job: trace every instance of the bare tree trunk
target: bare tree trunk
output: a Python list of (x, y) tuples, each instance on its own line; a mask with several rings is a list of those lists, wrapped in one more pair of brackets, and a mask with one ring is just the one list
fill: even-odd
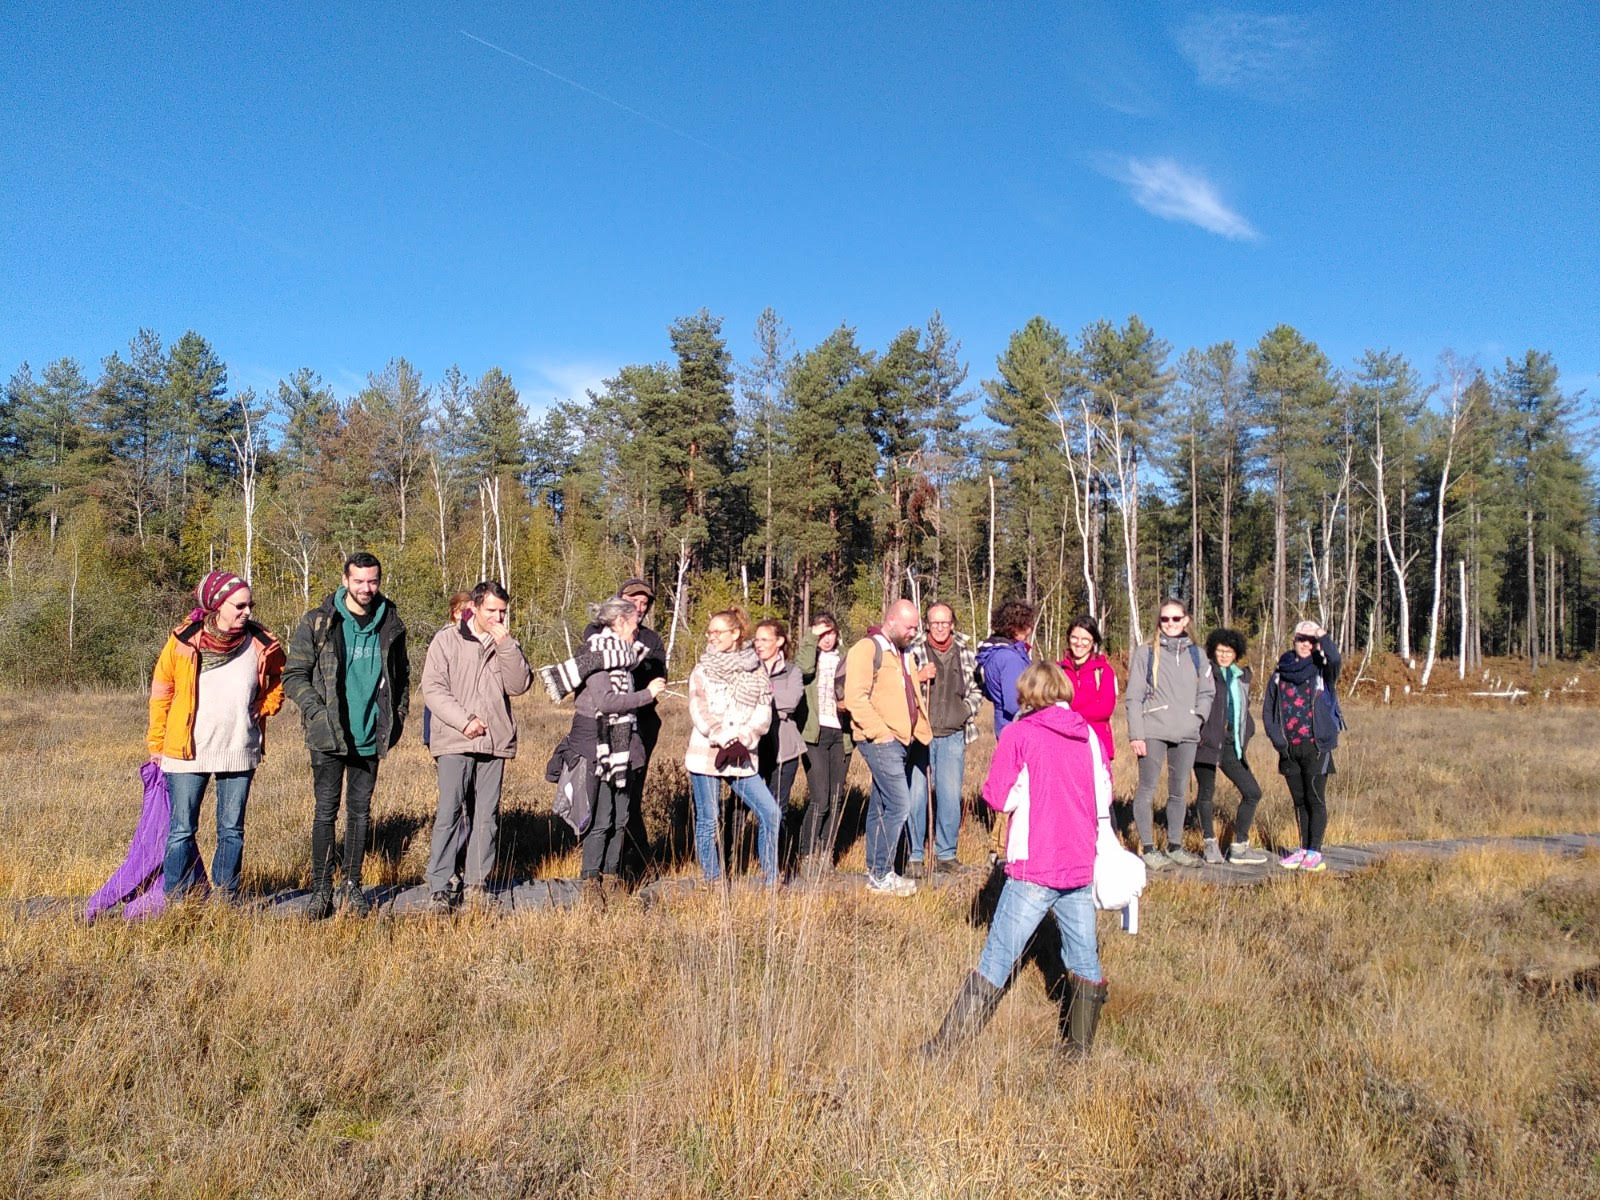
[(1391, 536), (1385, 479), (1385, 457), (1380, 407), (1375, 404), (1375, 412), (1378, 418), (1375, 427), (1375, 447), (1371, 459), (1375, 468), (1375, 492), (1378, 508), (1378, 525), (1381, 545), (1395, 576), (1398, 611), (1397, 634), (1397, 649), (1400, 656), (1409, 666), (1412, 658), (1409, 636), (1409, 604), (1404, 569), (1401, 558), (1396, 553)]
[(1458, 660), (1458, 679), (1464, 679), (1467, 670), (1468, 648), (1469, 611), (1467, 589), (1467, 572), (1465, 559), (1458, 559), (1460, 595), (1460, 630)]
[[(673, 594), (673, 610), (669, 628), (666, 656), (670, 672), (675, 644), (676, 633), (682, 613), (684, 598), (684, 582), (688, 564), (688, 549), (686, 539), (680, 536), (676, 576)], [(805, 619), (809, 622), (809, 614)]]
[(1526, 550), (1526, 627), (1527, 649), (1530, 662), (1530, 670), (1537, 671), (1539, 664), (1539, 641), (1534, 523), (1534, 513), (1530, 504), (1525, 510)]
[(989, 501), (988, 576), (988, 606), (986, 612), (986, 621), (991, 620), (994, 611), (995, 567), (995, 536), (996, 514), (995, 483), (993, 473), (988, 475)]
[(80, 558), (78, 541), (73, 541), (73, 563), (69, 586), (69, 605), (67, 635), (67, 659), (70, 665), (74, 654), (75, 638), (76, 594), (78, 590)]
[[(1446, 452), (1437, 493), (1434, 536), (1433, 589), (1430, 613), (1427, 656), (1421, 678), (1421, 687), (1427, 687), (1435, 661), (1439, 629), (1440, 611), (1443, 598), (1443, 560), (1446, 505), (1456, 443), (1462, 417), (1460, 375), (1452, 375), (1452, 390)], [(1465, 660), (1465, 635), (1463, 631), (1462, 652), (1463, 665)], [(1462, 584), (1465, 588), (1464, 562), (1462, 568)]]
[(1284, 488), (1286, 482), (1283, 469), (1280, 465), (1275, 476), (1273, 585), (1272, 592), (1272, 627), (1275, 650), (1284, 647), (1287, 538), (1287, 509)]

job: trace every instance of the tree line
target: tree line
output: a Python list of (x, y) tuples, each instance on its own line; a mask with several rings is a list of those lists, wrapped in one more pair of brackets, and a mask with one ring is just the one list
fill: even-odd
[(282, 630), (332, 584), (345, 553), (370, 548), (386, 563), (385, 587), (415, 626), (443, 619), (449, 592), (486, 577), (511, 588), (517, 629), (535, 655), (561, 654), (583, 624), (581, 607), (635, 574), (657, 586), (656, 622), (673, 647), (675, 671), (698, 651), (697, 615), (734, 600), (804, 625), (826, 608), (859, 632), (894, 596), (947, 600), (978, 634), (1001, 599), (1020, 596), (1039, 608), (1038, 640), (1055, 653), (1074, 614), (1093, 612), (1115, 648), (1140, 642), (1161, 596), (1185, 598), (1196, 624), (1240, 626), (1274, 653), (1297, 617), (1314, 616), (1357, 654), (1394, 652), (1430, 673), (1440, 658), (1472, 671), (1486, 655), (1522, 655), (1534, 666), (1600, 647), (1596, 491), (1587, 397), (1564, 389), (1551, 355), (1533, 349), (1489, 369), (1446, 353), (1428, 379), (1401, 354), (1371, 349), (1341, 370), (1302, 332), (1282, 324), (1243, 351), (1231, 341), (1175, 354), (1139, 317), (1091, 323), (1073, 336), (1039, 316), (1014, 332), (989, 377), (970, 387), (960, 344), (938, 314), (872, 349), (846, 324), (803, 350), (770, 308), (755, 321), (753, 357), (736, 364), (719, 318), (702, 309), (670, 324), (661, 360), (624, 366), (597, 391), (530, 415), (509, 375), (494, 367), (475, 380), (453, 366), (431, 381), (398, 356), (343, 398), (307, 366), (265, 393), (229, 387), (226, 363), (192, 330), (170, 345), (146, 329), (89, 373), (71, 357), (13, 370), (0, 403), (0, 531), (5, 551), (0, 676), (11, 683), (140, 681), (198, 574), (225, 565), (252, 580), (263, 619)]

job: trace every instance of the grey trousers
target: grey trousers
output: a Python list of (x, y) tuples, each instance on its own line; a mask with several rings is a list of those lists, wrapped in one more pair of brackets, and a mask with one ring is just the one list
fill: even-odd
[(447, 891), (450, 877), (458, 867), (465, 887), (483, 887), (496, 862), (499, 807), (505, 759), (486, 755), (448, 754), (436, 758), (439, 799), (425, 879), (429, 892)]
[(1157, 739), (1146, 739), (1147, 754), (1138, 760), (1138, 784), (1133, 800), (1134, 817), (1142, 846), (1153, 846), (1153, 802), (1163, 765), (1167, 767), (1168, 782), (1167, 823), (1169, 845), (1181, 846), (1189, 782), (1198, 748), (1198, 742), (1169, 742)]

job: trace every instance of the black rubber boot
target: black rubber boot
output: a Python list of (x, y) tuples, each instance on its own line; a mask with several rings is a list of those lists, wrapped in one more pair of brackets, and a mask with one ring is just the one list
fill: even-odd
[(371, 905), (358, 881), (347, 880), (340, 891), (345, 913), (355, 918), (365, 918), (371, 914)]
[(924, 1058), (934, 1057), (975, 1036), (983, 1029), (995, 1011), (1003, 992), (975, 970), (970, 972), (956, 996), (937, 1034), (920, 1048)]
[(306, 918), (311, 921), (322, 921), (332, 916), (334, 911), (334, 899), (331, 880), (327, 881), (314, 882), (312, 892), (306, 910)]
[(1064, 1054), (1069, 1058), (1077, 1059), (1087, 1057), (1092, 1046), (1101, 1011), (1107, 998), (1108, 984), (1105, 980), (1095, 983), (1069, 972), (1067, 993), (1063, 1000), (1060, 1021)]

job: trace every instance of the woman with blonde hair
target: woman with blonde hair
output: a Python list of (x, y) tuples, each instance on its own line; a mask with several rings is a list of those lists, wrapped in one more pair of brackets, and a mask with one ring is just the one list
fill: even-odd
[(1098, 957), (1093, 881), (1098, 814), (1111, 803), (1111, 777), (1099, 740), (1084, 717), (1071, 709), (1073, 686), (1057, 664), (1041, 661), (1027, 666), (1016, 680), (1019, 716), (1001, 732), (982, 794), (990, 809), (1012, 813), (1005, 846), (1006, 880), (977, 969), (970, 972), (937, 1034), (922, 1049), (933, 1055), (980, 1031), (992, 1015), (1015, 966), (1040, 922), (1049, 913), (1060, 930), (1062, 960), (1069, 977), (1062, 1024), (1069, 1056), (1087, 1055), (1108, 990)]
[(718, 824), (722, 780), (726, 780), (734, 794), (751, 810), (758, 822), (757, 849), (764, 880), (769, 886), (778, 883), (779, 807), (757, 771), (756, 755), (763, 734), (770, 727), (773, 711), (770, 677), (755, 650), (748, 645), (752, 630), (747, 615), (737, 606), (714, 613), (707, 622), (706, 649), (690, 676), (688, 691), (691, 731), (685, 759), (694, 798), (696, 851), (706, 882), (722, 877)]

